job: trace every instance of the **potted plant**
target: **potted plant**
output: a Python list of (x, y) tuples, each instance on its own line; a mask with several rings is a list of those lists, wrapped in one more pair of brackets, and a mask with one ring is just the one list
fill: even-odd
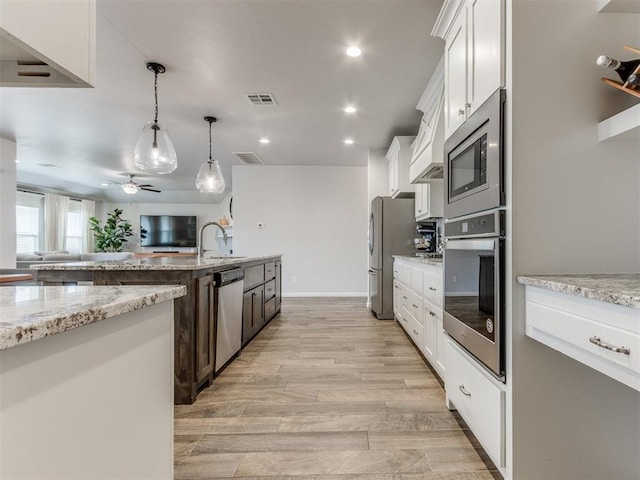
[(132, 228), (130, 222), (121, 218), (122, 210), (117, 208), (107, 214), (107, 220), (105, 225), (101, 226), (99, 220), (95, 217), (89, 217), (89, 228), (94, 233), (95, 243), (95, 248), (97, 252), (122, 252), (128, 237), (133, 236)]

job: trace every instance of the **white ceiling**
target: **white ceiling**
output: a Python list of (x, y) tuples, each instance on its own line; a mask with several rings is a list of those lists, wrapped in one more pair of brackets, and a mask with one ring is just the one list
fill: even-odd
[[(208, 124), (202, 118), (208, 114), (219, 118), (213, 126), (213, 156), (220, 161), (230, 191), (232, 165), (242, 164), (231, 152), (256, 152), (267, 165), (366, 165), (369, 151), (384, 151), (394, 135), (416, 135), (421, 112), (414, 109), (443, 51), (442, 40), (430, 37), (430, 31), (443, 1), (437, 0), (97, 0), (97, 81), (94, 89), (0, 88), (0, 136), (18, 141), (18, 183), (36, 185), (112, 201), (216, 203), (223, 197), (196, 193), (194, 184), (199, 165), (208, 158)], [(103, 188), (101, 182), (126, 181), (125, 173), (136, 173), (131, 154), (144, 123), (153, 119), (153, 74), (144, 67), (148, 60), (164, 64), (168, 71), (159, 77), (159, 119), (168, 127), (178, 155), (178, 169), (171, 175), (159, 176), (140, 173), (135, 179), (163, 190), (160, 194), (141, 192), (132, 197), (124, 194), (118, 186)], [(252, 107), (244, 93), (273, 93), (277, 107)], [(343, 51), (352, 44), (360, 45), (362, 57), (350, 58)], [(360, 110), (351, 116), (341, 111), (349, 103)], [(263, 135), (272, 141), (266, 146), (258, 142)], [(342, 143), (347, 136), (355, 139), (353, 146)], [(38, 164), (52, 164), (58, 167), (43, 167)]]

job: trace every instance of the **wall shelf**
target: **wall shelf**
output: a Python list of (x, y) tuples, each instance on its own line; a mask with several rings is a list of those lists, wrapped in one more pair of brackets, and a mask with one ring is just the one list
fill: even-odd
[(605, 13), (640, 13), (640, 2), (637, 0), (598, 0), (598, 12)]
[(640, 103), (599, 123), (598, 128), (598, 136), (600, 142), (607, 141), (615, 141), (636, 142), (640, 143)]

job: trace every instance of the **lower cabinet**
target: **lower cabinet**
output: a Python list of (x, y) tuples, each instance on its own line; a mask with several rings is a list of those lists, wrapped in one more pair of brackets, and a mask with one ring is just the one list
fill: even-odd
[(280, 309), (281, 287), (281, 261), (272, 261), (261, 264), (245, 267), (245, 291), (243, 295), (243, 321), (242, 344), (245, 345), (271, 320)]
[(450, 409), (455, 408), (468, 425), (496, 466), (505, 467), (505, 402), (506, 394), (503, 385), (496, 381), (449, 338), (446, 342), (446, 357), (447, 369), (446, 384), (447, 404)]
[(197, 287), (196, 300), (195, 356), (196, 382), (199, 384), (211, 379), (213, 373), (216, 353), (215, 328), (217, 302), (214, 293), (214, 283), (213, 274), (208, 274), (202, 277), (196, 278)]
[(393, 306), (395, 318), (405, 330), (408, 335), (437, 373), (444, 381), (445, 375), (444, 344), (446, 337), (443, 327), (442, 304), (442, 268), (437, 265), (433, 265), (407, 259), (397, 258), (394, 261), (394, 277)]

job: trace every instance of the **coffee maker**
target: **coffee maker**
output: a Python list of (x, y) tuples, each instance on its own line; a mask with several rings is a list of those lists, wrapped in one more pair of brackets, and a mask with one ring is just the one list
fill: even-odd
[(426, 223), (422, 224), (417, 224), (416, 229), (417, 235), (414, 239), (414, 245), (417, 250), (419, 255), (430, 256), (434, 256), (438, 255), (439, 234), (438, 229), (435, 223)]

